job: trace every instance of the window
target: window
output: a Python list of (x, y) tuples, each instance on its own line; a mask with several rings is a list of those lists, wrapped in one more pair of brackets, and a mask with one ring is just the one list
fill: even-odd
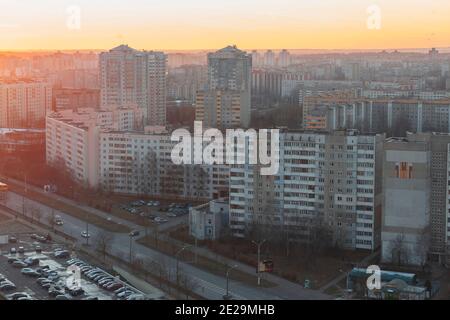
[(396, 163), (395, 171), (396, 175), (397, 178), (404, 179), (412, 179), (412, 175), (413, 167), (411, 163), (403, 162), (399, 162), (401, 163)]

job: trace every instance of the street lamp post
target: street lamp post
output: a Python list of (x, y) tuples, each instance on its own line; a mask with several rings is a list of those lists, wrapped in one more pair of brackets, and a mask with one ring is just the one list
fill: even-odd
[(257, 242), (252, 240), (252, 244), (253, 242), (257, 247), (257, 266), (258, 282), (258, 286), (260, 286), (261, 282), (260, 264), (260, 250), (262, 245), (266, 240), (265, 238), (264, 240)]
[(90, 235), (89, 232), (89, 224), (87, 218), (86, 220), (86, 246), (89, 246), (89, 239)]
[(140, 231), (138, 230), (134, 230), (129, 233), (130, 242), (129, 245), (129, 259), (130, 265), (132, 262), (132, 248), (133, 238), (136, 237), (140, 235)]
[(131, 265), (132, 261), (132, 242), (133, 236), (130, 232), (129, 237), (130, 241), (129, 246), (129, 262)]
[(191, 246), (190, 245), (186, 245), (184, 246), (176, 252), (175, 256), (176, 258), (176, 278), (177, 286), (179, 286), (179, 254), (187, 248)]
[(225, 300), (229, 300), (231, 297), (231, 295), (229, 293), (229, 274), (231, 271), (233, 269), (238, 267), (238, 265), (234, 265), (230, 267), (229, 267), (226, 272), (226, 295), (224, 297)]

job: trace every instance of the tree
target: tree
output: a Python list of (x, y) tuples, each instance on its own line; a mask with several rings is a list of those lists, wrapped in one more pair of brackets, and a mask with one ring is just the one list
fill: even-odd
[(194, 292), (199, 286), (199, 284), (197, 280), (191, 276), (187, 274), (184, 270), (180, 268), (179, 275), (179, 281), (180, 287), (184, 289), (186, 296), (186, 300), (190, 299), (189, 298), (189, 293)]
[(311, 219), (309, 225), (309, 235), (306, 248), (307, 261), (308, 265), (313, 267), (315, 266), (317, 257), (320, 256), (327, 247), (330, 247), (332, 240), (331, 231), (323, 218), (316, 217)]
[(427, 262), (428, 253), (430, 245), (430, 237), (428, 227), (427, 229), (423, 231), (418, 240), (414, 248), (414, 253), (417, 258), (419, 261), (420, 266), (424, 269)]
[(51, 214), (47, 216), (47, 221), (52, 230), (55, 231), (55, 224), (56, 226), (55, 218), (55, 214), (53, 209), (52, 208)]
[(96, 249), (99, 253), (103, 255), (103, 260), (105, 261), (106, 260), (106, 256), (109, 252), (112, 244), (113, 237), (110, 233), (103, 230), (100, 230), (97, 234), (95, 240), (95, 245)]
[(390, 250), (392, 257), (392, 263), (397, 265), (400, 266), (408, 263), (409, 255), (409, 251), (407, 247), (406, 246), (405, 240), (405, 236), (402, 232), (393, 240), (391, 241), (390, 246)]
[(36, 219), (39, 223), (40, 223), (42, 216), (42, 212), (40, 208), (35, 206), (31, 208), (32, 216), (32, 220)]

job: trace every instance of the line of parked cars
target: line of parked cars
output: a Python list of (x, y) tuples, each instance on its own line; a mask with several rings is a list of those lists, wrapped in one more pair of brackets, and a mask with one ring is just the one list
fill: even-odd
[(192, 205), (188, 203), (189, 204), (179, 204), (171, 203), (167, 209), (166, 209), (168, 213), (167, 215), (170, 217), (176, 217), (190, 213), (189, 212), (189, 208), (193, 206)]
[(11, 291), (15, 289), (17, 289), (16, 288), (15, 284), (4, 276), (5, 275), (0, 274), (0, 291), (4, 292)]
[(78, 267), (81, 273), (87, 278), (98, 285), (100, 287), (104, 289), (114, 293), (118, 299), (129, 300), (146, 300), (146, 296), (139, 292), (135, 289), (127, 285), (98, 267), (94, 267), (77, 258), (69, 260), (66, 262), (68, 266), (74, 266)]

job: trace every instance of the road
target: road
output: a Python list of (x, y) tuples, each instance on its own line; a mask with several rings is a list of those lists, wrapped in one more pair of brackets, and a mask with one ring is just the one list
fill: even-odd
[[(272, 288), (262, 288), (255, 286), (250, 286), (236, 281), (230, 280), (229, 286), (231, 295), (236, 299), (242, 300), (251, 299), (263, 300), (270, 299), (296, 299), (301, 300), (324, 299), (329, 299), (329, 296), (317, 291), (306, 289), (296, 284), (285, 281), (283, 284)], [(221, 299), (225, 293), (226, 281), (225, 277), (221, 277), (210, 273), (193, 266), (187, 262), (179, 261), (179, 268), (199, 285), (194, 288), (195, 293), (208, 299)], [(176, 258), (164, 254), (133, 241), (132, 247), (134, 255), (138, 258), (142, 258), (151, 259), (157, 261), (164, 261), (173, 276), (172, 280), (176, 280), (176, 266), (177, 262)], [(52, 216), (52, 209), (44, 205), (9, 191), (6, 207), (21, 213), (23, 209), (23, 204), (25, 201), (25, 207), (32, 205), (41, 209), (42, 215), (41, 222), (47, 224)], [(64, 221), (64, 225), (59, 227), (67, 234), (77, 239), (77, 246), (87, 241), (81, 237), (81, 232), (86, 230), (86, 222), (83, 221), (58, 210), (54, 210), (54, 215), (60, 215)], [(110, 254), (121, 257), (129, 257), (130, 241), (128, 234), (114, 233)], [(141, 229), (143, 228), (125, 220), (114, 217), (114, 221), (122, 223), (133, 229)], [(89, 225), (89, 232), (93, 237), (100, 232), (108, 232), (93, 225)], [(71, 201), (58, 196), (61, 201), (71, 202)], [(102, 215), (109, 216), (107, 213), (100, 212)], [(88, 208), (90, 211), (96, 209)]]

